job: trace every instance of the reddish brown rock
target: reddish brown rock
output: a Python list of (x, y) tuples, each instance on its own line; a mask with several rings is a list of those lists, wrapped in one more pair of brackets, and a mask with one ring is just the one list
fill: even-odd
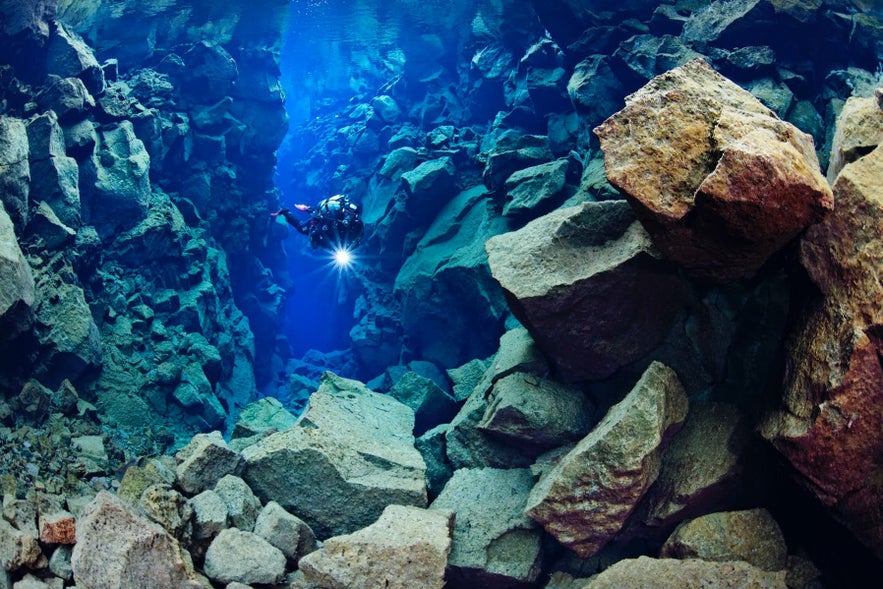
[(626, 99), (626, 107), (594, 129), (601, 142), (609, 181), (624, 193), (660, 251), (698, 276), (722, 282), (749, 277), (773, 254), (807, 226), (820, 220), (833, 205), (830, 189), (821, 173), (811, 137), (777, 117), (748, 92), (723, 77), (702, 60), (695, 60), (656, 78)]
[(76, 524), (74, 516), (70, 513), (65, 511), (59, 511), (54, 513), (43, 515), (40, 518), (40, 541), (49, 544), (74, 544), (76, 541)]
[(798, 471), (801, 480), (850, 527), (857, 537), (883, 559), (883, 370), (880, 359), (883, 353), (883, 227), (883, 147), (844, 167), (833, 188), (838, 208), (822, 223), (809, 229), (801, 244), (801, 260), (823, 296), (806, 311), (802, 328), (790, 338), (784, 393), (781, 409), (766, 416), (761, 431)]
[(876, 97), (850, 97), (845, 103), (838, 118), (830, 152), (830, 161), (827, 172), (827, 179), (832, 185), (836, 180), (837, 176), (845, 165), (854, 161), (871, 151), (883, 141), (883, 111), (880, 107)]

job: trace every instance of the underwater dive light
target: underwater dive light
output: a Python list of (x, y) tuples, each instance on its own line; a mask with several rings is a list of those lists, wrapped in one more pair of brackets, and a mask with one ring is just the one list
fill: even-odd
[(334, 263), (339, 269), (345, 269), (353, 262), (353, 256), (349, 249), (342, 247), (338, 247), (332, 252)]

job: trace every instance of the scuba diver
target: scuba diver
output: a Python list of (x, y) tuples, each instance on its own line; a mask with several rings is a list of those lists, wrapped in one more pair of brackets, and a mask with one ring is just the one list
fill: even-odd
[(337, 248), (350, 251), (356, 248), (361, 240), (364, 229), (364, 224), (361, 218), (359, 208), (356, 204), (349, 202), (346, 196), (338, 194), (322, 200), (316, 207), (302, 204), (293, 205), (297, 210), (309, 213), (310, 217), (305, 221), (301, 221), (286, 207), (270, 215), (274, 217), (282, 215), (288, 223), (301, 233), (309, 236), (311, 245), (315, 249), (319, 248), (329, 250)]

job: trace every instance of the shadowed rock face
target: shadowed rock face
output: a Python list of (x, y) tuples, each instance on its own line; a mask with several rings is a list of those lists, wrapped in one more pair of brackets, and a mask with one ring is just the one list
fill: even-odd
[(528, 329), (539, 347), (550, 359), (564, 381), (573, 381), (603, 378), (647, 353), (662, 341), (679, 309), (690, 299), (689, 288), (667, 263), (660, 260), (647, 235), (623, 201), (607, 201), (558, 210), (530, 223), (520, 230), (491, 238), (486, 244), (491, 272), (503, 288), (513, 313)]
[(659, 363), (653, 363), (625, 399), (613, 407), (597, 426), (543, 476), (530, 492), (524, 514), (538, 522), (561, 543), (567, 546), (583, 559), (593, 556), (615, 536), (658, 475), (661, 467), (661, 455), (667, 445), (669, 436), (680, 427), (686, 416), (688, 402), (682, 386), (671, 369)]
[(656, 245), (666, 257), (677, 262), (697, 276), (721, 282), (750, 277), (774, 253), (806, 227), (819, 220), (833, 207), (830, 189), (820, 173), (811, 137), (775, 116), (753, 96), (717, 73), (703, 60), (695, 60), (655, 78), (639, 91), (627, 98), (627, 106), (595, 129), (604, 151), (608, 180), (625, 194)]
[(789, 347), (782, 409), (767, 416), (762, 431), (799, 472), (802, 480), (822, 502), (834, 508), (856, 535), (879, 556), (883, 556), (883, 491), (880, 486), (883, 420), (883, 371), (880, 360), (883, 349), (883, 291), (880, 262), (883, 251), (883, 207), (878, 181), (883, 175), (883, 149), (879, 148), (843, 168), (834, 185), (836, 209), (825, 221), (809, 229), (801, 245), (801, 259), (823, 296), (806, 310), (802, 326), (793, 334)]

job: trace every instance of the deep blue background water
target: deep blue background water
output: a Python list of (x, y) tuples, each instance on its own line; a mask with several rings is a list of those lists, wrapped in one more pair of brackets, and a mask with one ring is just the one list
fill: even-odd
[[(436, 34), (447, 44), (456, 45), (458, 36), (468, 31), (475, 13), (487, 0), (476, 2), (440, 0), (294, 0), (281, 57), (282, 80), (286, 94), (286, 107), (290, 120), (290, 131), (278, 154), (277, 184), (282, 205), (290, 207), (296, 203), (312, 204), (330, 195), (321, 193), (304, 194), (292, 189), (292, 161), (299, 159), (312, 147), (303, 137), (302, 129), (312, 118), (333, 116), (350, 102), (375, 97), (379, 88), (402, 73), (406, 63), (415, 64), (426, 58), (426, 44), (421, 42), (421, 35)], [(328, 351), (348, 348), (353, 309), (352, 300), (347, 298), (347, 280), (328, 264), (328, 256), (308, 248), (306, 237), (291, 229), (285, 244), (288, 257), (288, 267), (295, 286), (287, 291), (286, 330), (294, 356), (299, 356), (311, 349)]]

